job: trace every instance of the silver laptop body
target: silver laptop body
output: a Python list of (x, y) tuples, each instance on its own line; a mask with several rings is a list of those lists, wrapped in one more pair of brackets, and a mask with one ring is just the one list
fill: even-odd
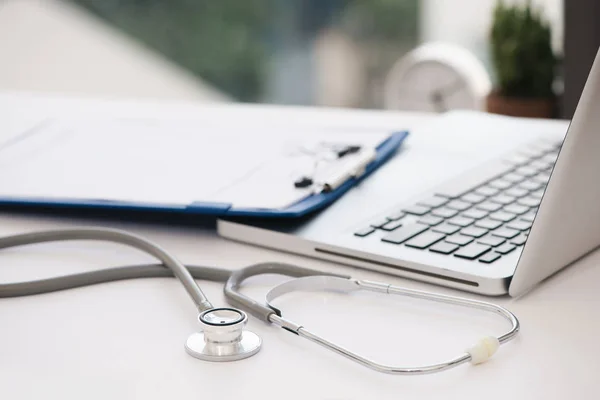
[[(252, 221), (218, 220), (218, 234), (231, 239), (433, 283), (487, 295), (521, 295), (546, 278), (600, 245), (600, 93), (600, 63), (598, 54), (570, 126), (561, 121), (527, 120), (465, 112), (448, 113), (415, 130), (397, 156), (326, 210), (293, 224), (274, 221)], [(480, 135), (473, 134), (473, 129), (480, 130)]]

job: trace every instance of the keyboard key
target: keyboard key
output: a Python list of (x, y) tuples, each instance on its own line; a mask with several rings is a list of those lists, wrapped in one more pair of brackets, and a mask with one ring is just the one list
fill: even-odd
[(514, 197), (502, 194), (498, 194), (500, 195), (494, 196), (489, 198), (489, 201), (496, 203), (502, 204), (503, 205), (507, 205), (512, 203), (517, 199)]
[(530, 167), (534, 168), (539, 171), (545, 171), (553, 167), (554, 162), (549, 162), (539, 159), (535, 160), (529, 164), (531, 166)]
[(485, 202), (477, 205), (476, 204), (476, 208), (490, 212), (498, 211), (502, 206), (501, 204), (488, 201)]
[(433, 215), (427, 215), (418, 220), (419, 224), (420, 223), (428, 225), (433, 226), (437, 225), (443, 222), (443, 218), (437, 217)]
[(525, 234), (522, 234), (510, 240), (511, 243), (517, 246), (520, 246), (526, 243), (527, 237)]
[(432, 196), (432, 197), (418, 202), (419, 205), (423, 205), (432, 208), (436, 208), (441, 206), (447, 203), (448, 199), (443, 197), (437, 196)]
[(503, 210), (507, 212), (519, 215), (526, 213), (529, 209), (529, 207), (517, 204), (511, 204), (504, 207)]
[(458, 200), (452, 200), (446, 204), (446, 207), (449, 208), (459, 211), (463, 211), (469, 209), (472, 205), (470, 203)]
[(434, 232), (428, 231), (423, 233), (422, 233), (405, 243), (406, 246), (419, 249), (424, 249), (437, 242), (443, 239), (446, 235)]
[(545, 185), (549, 182), (550, 178), (550, 173), (541, 173), (531, 178), (535, 181), (541, 183)]
[(531, 167), (527, 165), (518, 168), (514, 170), (514, 173), (526, 177), (530, 177), (535, 175), (539, 172), (536, 169)]
[(476, 189), (474, 192), (475, 193), (485, 196), (492, 196), (497, 194), (501, 191), (500, 190), (487, 185)]
[(491, 247), (476, 243), (472, 243), (468, 245), (459, 249), (454, 255), (454, 256), (471, 260), (475, 259), (489, 251)]
[(460, 230), (460, 227), (447, 224), (448, 223), (443, 223), (443, 224), (433, 227), (432, 230), (436, 232), (443, 233), (449, 235), (453, 234)]
[(400, 211), (397, 211), (392, 213), (387, 216), (387, 219), (392, 220), (398, 220), (402, 218), (406, 215), (404, 212)]
[(479, 258), (479, 260), (480, 262), (489, 264), (501, 258), (501, 255), (497, 253), (493, 252), (487, 252), (489, 253), (485, 254)]
[(524, 181), (519, 184), (518, 183), (518, 187), (529, 191), (534, 191), (544, 187), (544, 184), (535, 181), (530, 179), (529, 179), (525, 181)]
[(469, 193), (463, 196), (462, 196), (460, 200), (473, 204), (477, 204), (485, 200), (486, 197), (479, 194), (473, 193)]
[(379, 228), (388, 223), (390, 221), (386, 218), (381, 218), (383, 219), (376, 220), (371, 223), (370, 224), (371, 227), (375, 228)]
[(508, 172), (511, 168), (510, 164), (500, 161), (493, 161), (473, 169), (467, 173), (443, 185), (436, 190), (436, 194), (450, 198), (458, 198), (467, 193), (472, 191), (473, 188), (481, 185), (490, 179)]
[(519, 235), (520, 231), (504, 227), (501, 227), (491, 232), (492, 235), (502, 237), (506, 239), (511, 239)]
[(381, 239), (382, 241), (395, 244), (400, 244), (425, 231), (429, 228), (423, 224), (416, 224), (409, 224), (395, 230)]
[(505, 225), (509, 228), (518, 230), (523, 231), (530, 229), (533, 223), (520, 219), (519, 220), (513, 221)]
[(513, 184), (522, 182), (525, 178), (521, 175), (517, 174), (511, 172), (502, 176), (501, 179), (512, 183)]
[(503, 238), (489, 235), (489, 236), (484, 237), (477, 240), (477, 242), (483, 244), (494, 247), (498, 246), (504, 243), (506, 241)]
[(473, 219), (459, 216), (455, 216), (447, 221), (448, 224), (454, 225), (462, 227), (466, 227), (472, 224), (475, 220)]
[(517, 203), (528, 207), (536, 207), (540, 205), (541, 201), (541, 199), (532, 196), (528, 196), (523, 198), (518, 199)]
[(430, 250), (430, 251), (442, 254), (450, 254), (459, 248), (461, 246), (459, 246), (455, 244), (444, 242), (438, 242), (428, 249)]
[(556, 150), (552, 151), (547, 153), (548, 156), (553, 156), (555, 160), (557, 159), (560, 151), (560, 147), (557, 147)]
[(369, 235), (375, 231), (375, 229), (371, 227), (367, 227), (354, 232), (355, 237), (356, 236), (361, 237), (365, 237)]
[(507, 195), (512, 196), (517, 198), (525, 196), (529, 193), (529, 191), (518, 187), (514, 187), (509, 189), (504, 192)]
[(427, 214), (430, 210), (432, 208), (420, 205), (415, 205), (413, 206), (407, 207), (402, 209), (402, 211), (408, 214), (410, 214), (420, 216)]
[(556, 163), (557, 155), (556, 153), (549, 153), (551, 154), (547, 154), (541, 158), (540, 159), (541, 161), (545, 161), (553, 165)]
[(537, 199), (541, 200), (545, 192), (545, 189), (543, 188), (541, 189), (540, 189), (530, 193), (529, 196), (530, 196)]
[(490, 213), (486, 211), (474, 208), (473, 208), (462, 213), (462, 216), (469, 218), (476, 219), (480, 219), (485, 217)]
[(496, 211), (498, 212), (491, 213), (488, 218), (495, 220), (504, 222), (508, 222), (511, 221), (516, 218), (515, 214), (503, 211)]
[(521, 216), (521, 219), (525, 221), (533, 223), (536, 213), (528, 213), (528, 214)]
[(382, 226), (381, 227), (382, 230), (388, 231), (392, 231), (402, 226), (403, 225), (403, 221), (397, 221), (390, 221), (386, 224)]
[(483, 228), (488, 229), (488, 230), (495, 229), (501, 226), (503, 223), (499, 221), (486, 218), (475, 222), (475, 226)]
[(433, 215), (443, 218), (449, 218), (453, 217), (458, 214), (458, 211), (450, 209), (445, 207), (441, 207), (441, 208), (434, 209), (431, 213)]
[(474, 237), (477, 238), (484, 236), (488, 231), (487, 229), (471, 226), (472, 227), (468, 227), (461, 230), (461, 234)]
[(472, 237), (466, 236), (459, 234), (455, 234), (453, 235), (448, 237), (444, 240), (447, 242), (458, 245), (463, 246), (470, 243), (474, 240)]
[(510, 188), (513, 184), (511, 182), (501, 179), (497, 179), (488, 183), (489, 186), (502, 190)]
[(497, 253), (499, 253), (503, 255), (507, 254), (515, 250), (516, 246), (506, 243), (494, 249)]

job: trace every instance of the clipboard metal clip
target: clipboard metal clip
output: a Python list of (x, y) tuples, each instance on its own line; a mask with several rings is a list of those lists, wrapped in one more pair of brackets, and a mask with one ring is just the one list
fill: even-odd
[(337, 169), (330, 174), (318, 185), (321, 189), (321, 192), (329, 192), (338, 188), (349, 179), (354, 178), (358, 178), (364, 174), (367, 166), (369, 164), (376, 159), (377, 154), (375, 149), (371, 148), (365, 148), (353, 157), (349, 159), (343, 164), (341, 168)]
[(326, 170), (319, 173), (315, 170), (312, 176), (302, 176), (294, 182), (294, 186), (299, 189), (313, 188), (313, 193), (325, 193), (333, 191), (339, 187), (350, 178), (357, 178), (364, 175), (367, 165), (376, 159), (377, 153), (374, 148), (363, 148), (359, 150), (337, 155), (334, 164), (328, 163)]

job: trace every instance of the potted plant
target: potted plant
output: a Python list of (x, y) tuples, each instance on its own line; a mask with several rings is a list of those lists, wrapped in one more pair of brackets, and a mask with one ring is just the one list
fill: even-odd
[(550, 24), (544, 19), (539, 10), (534, 10), (530, 0), (524, 5), (508, 5), (499, 0), (494, 10), (493, 23), (490, 34), (492, 60), (495, 72), (497, 83), (494, 89), (487, 99), (487, 108), (489, 112), (515, 116), (545, 118), (552, 118), (555, 114), (556, 99), (553, 89), (556, 72), (557, 59), (552, 49)]

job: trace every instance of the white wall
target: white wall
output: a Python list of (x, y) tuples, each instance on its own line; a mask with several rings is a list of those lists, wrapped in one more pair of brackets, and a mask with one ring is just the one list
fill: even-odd
[[(464, 46), (476, 54), (485, 64), (489, 65), (488, 43), (487, 44), (492, 15), (497, 0), (421, 0), (421, 8), (420, 35), (421, 41), (447, 41)], [(542, 8), (546, 17), (553, 23), (553, 45), (556, 51), (562, 53), (563, 23), (562, 19), (563, 13), (563, 0), (533, 0), (533, 4)], [(525, 3), (526, 0), (514, 0), (506, 2), (518, 2)]]
[(187, 71), (107, 25), (70, 3), (62, 0), (0, 0), (0, 83), (0, 90), (44, 92), (57, 92), (69, 94), (117, 97), (136, 97), (165, 98), (211, 102), (228, 100), (227, 96), (214, 89)]

